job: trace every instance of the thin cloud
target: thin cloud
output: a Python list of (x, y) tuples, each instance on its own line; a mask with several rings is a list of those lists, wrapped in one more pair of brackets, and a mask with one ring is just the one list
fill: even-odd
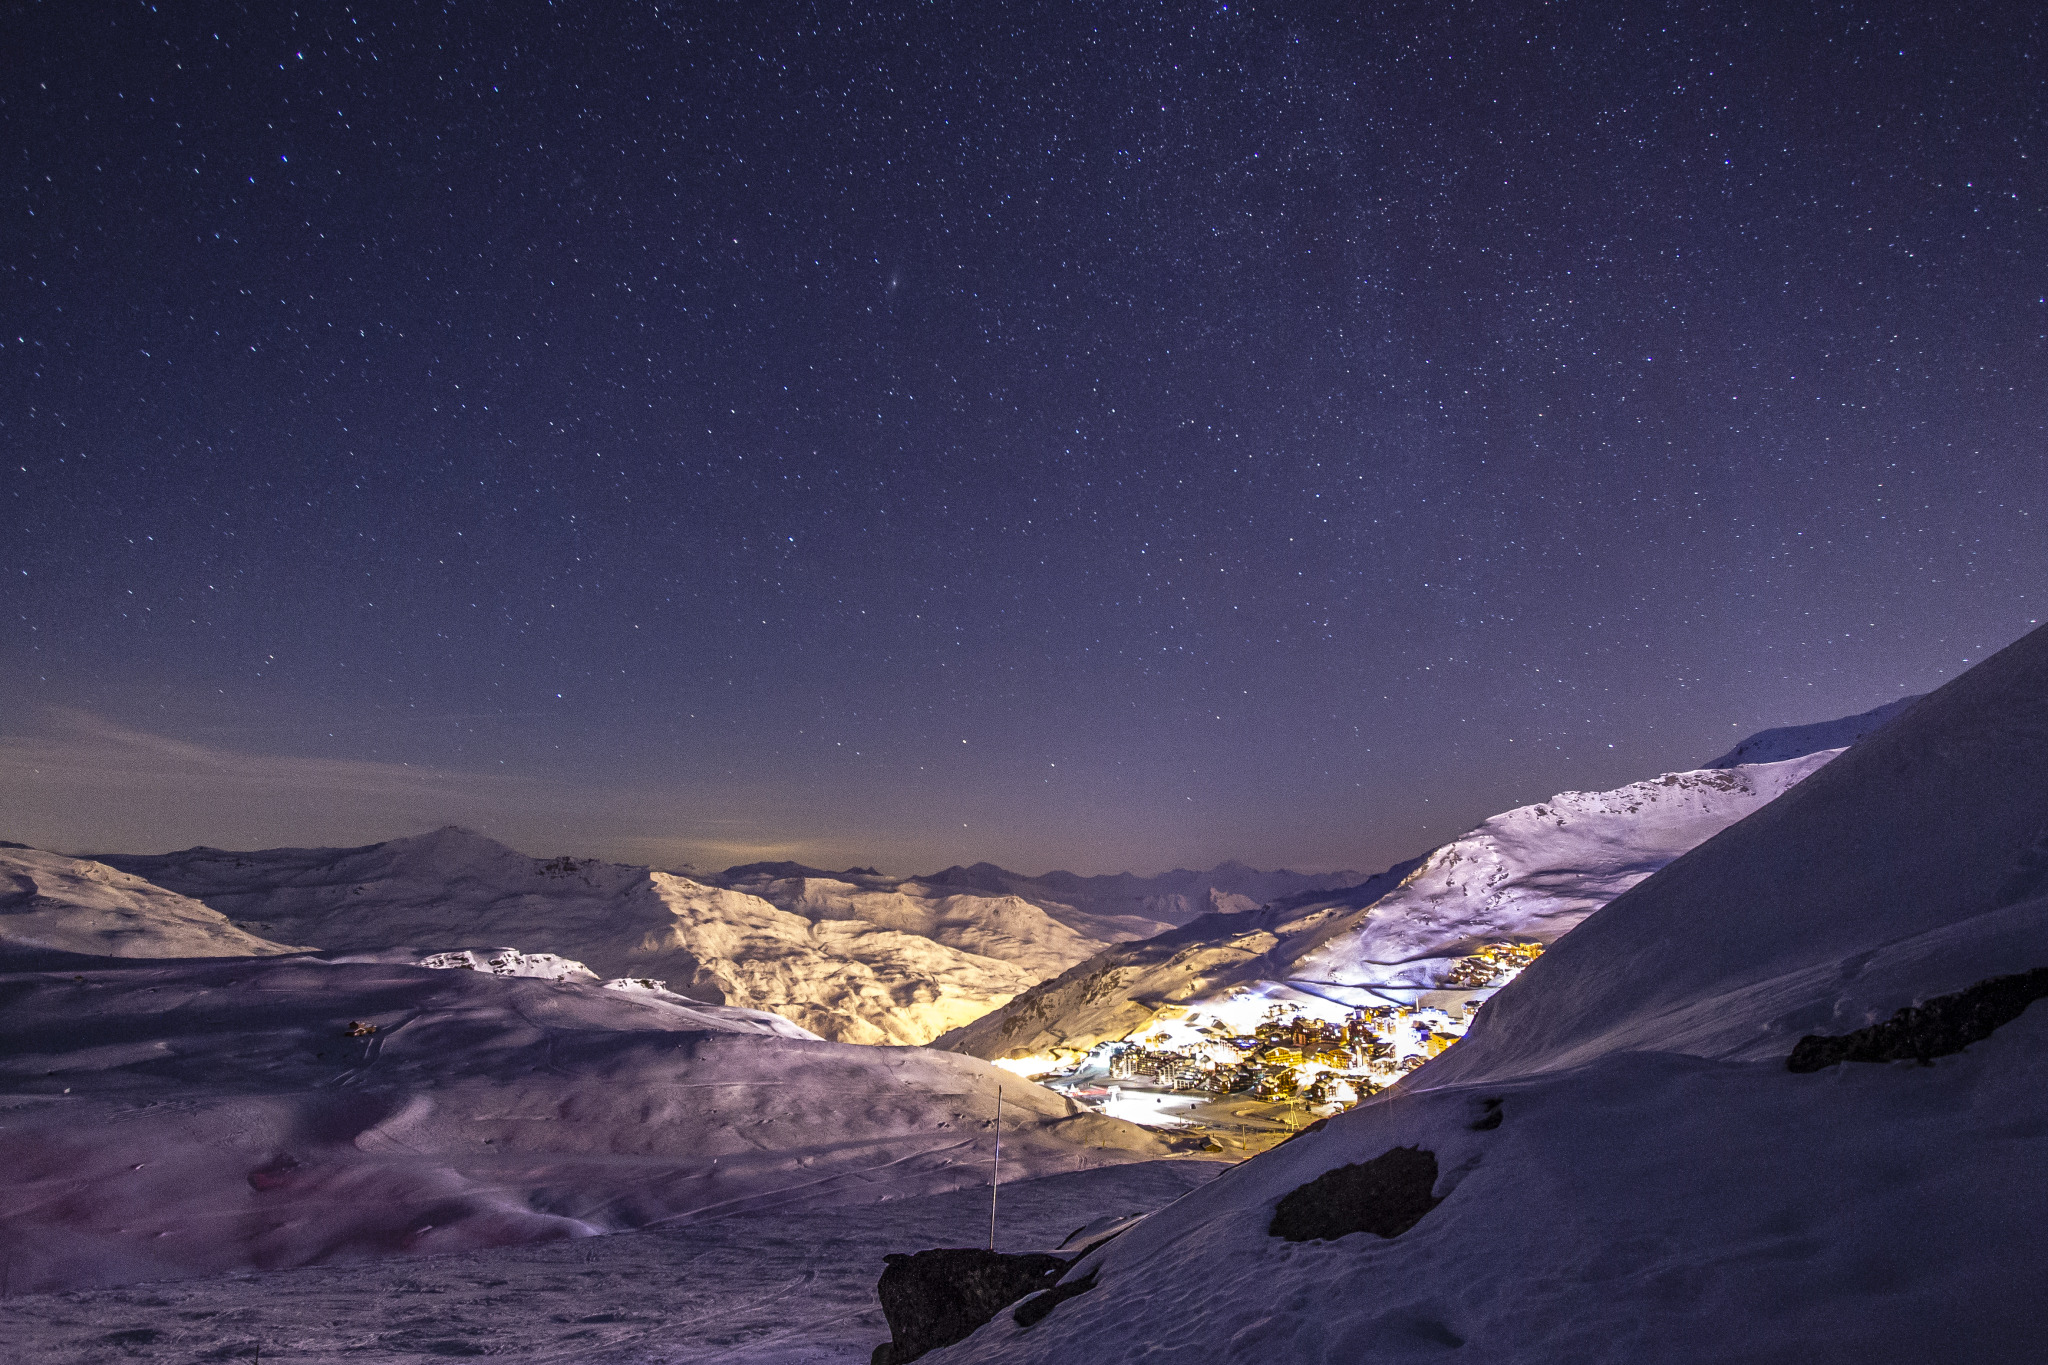
[(736, 809), (730, 795), (572, 783), (507, 772), (469, 772), (426, 764), (262, 753), (151, 733), (73, 708), (44, 709), (35, 733), (0, 736), (0, 837), (63, 851), (147, 852), (205, 844), (219, 847), (356, 846), (458, 823), (541, 857), (566, 852), (658, 867), (714, 869), (746, 862), (787, 860), (834, 866), (875, 858), (876, 850), (851, 855), (857, 837), (793, 838), (787, 833), (788, 811)]

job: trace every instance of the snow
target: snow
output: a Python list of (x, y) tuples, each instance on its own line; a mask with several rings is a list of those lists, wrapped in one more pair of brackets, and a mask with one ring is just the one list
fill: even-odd
[(1441, 982), (1454, 960), (1493, 940), (1552, 943), (1602, 905), (1688, 850), (1773, 800), (1830, 761), (1840, 750), (1826, 750), (1779, 762), (1668, 774), (1601, 793), (1569, 792), (1498, 815), (1430, 853), (1335, 896), (1251, 914), (1206, 917), (1150, 941), (1116, 946), (937, 1041), (937, 1045), (991, 1058), (1075, 1056), (1102, 1041), (1159, 1029), (1173, 1047), (1198, 1047), (1197, 1022), (1247, 1034), (1277, 1004), (1337, 1023), (1356, 1008), (1391, 1003), (1410, 1008)]
[(863, 1205), (986, 1184), (998, 1089), (1003, 1097), (1003, 1164), (1015, 1179), (1167, 1154), (1170, 1148), (1140, 1128), (1076, 1110), (1063, 1098), (969, 1057), (917, 1048), (865, 1047), (818, 1041), (776, 1014), (684, 1001), (665, 992), (318, 956), (123, 961), (48, 953), (14, 955), (0, 981), (0, 1244), (12, 1293), (538, 1242), (752, 1211)]
[(1846, 748), (1903, 712), (1920, 698), (1916, 695), (1899, 699), (1856, 715), (1827, 721), (1762, 730), (1746, 738), (1728, 752), (1701, 766), (1705, 768), (1730, 768), (1748, 764), (1778, 762), (1825, 750)]
[(1300, 991), (1351, 1006), (1413, 997), (1409, 989), (1434, 986), (1451, 959), (1495, 938), (1552, 943), (1603, 905), (1696, 845), (1770, 802), (1832, 760), (1840, 750), (1828, 750), (1781, 762), (1671, 774), (1604, 792), (1563, 792), (1543, 802), (1499, 814), (1429, 855), (1398, 889), (1372, 903), (1355, 924), (1328, 934), (1294, 961), (1285, 981)]
[(1013, 963), (1035, 977), (1053, 973), (1099, 950), (1107, 940), (1085, 937), (1036, 905), (1017, 896), (954, 894), (913, 881), (875, 885), (876, 879), (862, 879), (867, 885), (837, 878), (807, 877), (741, 881), (734, 884), (785, 910), (813, 920), (865, 921), (881, 928), (919, 935), (966, 953)]
[(598, 976), (582, 963), (548, 953), (527, 954), (509, 946), (500, 948), (454, 950), (428, 954), (414, 965), (439, 970), (472, 970), (492, 975), (563, 981), (598, 982)]
[(245, 932), (208, 906), (103, 863), (14, 845), (0, 845), (0, 947), (38, 948), (117, 957), (181, 957), (267, 955), (293, 952), (294, 948)]
[(915, 881), (930, 891), (970, 889), (985, 894), (1011, 894), (1030, 901), (1081, 932), (1106, 941), (1147, 937), (1205, 914), (1240, 912), (1318, 891), (1335, 891), (1362, 881), (1362, 874), (1348, 869), (1308, 875), (1287, 870), (1262, 871), (1233, 860), (1207, 870), (1178, 869), (1143, 877), (1128, 873), (1103, 876), (1083, 876), (1059, 870), (1030, 878), (987, 863), (952, 867)]
[(523, 951), (586, 963), (600, 977), (654, 979), (689, 997), (777, 1011), (835, 1041), (917, 1045), (970, 1021), (1116, 941), (1156, 933), (1192, 905), (1249, 907), (1252, 893), (1278, 894), (1343, 884), (1356, 874), (1267, 873), (1229, 863), (1207, 873), (1178, 870), (1155, 877), (1025, 877), (985, 863), (919, 878), (893, 878), (865, 868), (832, 874), (792, 864), (752, 864), (711, 879), (578, 858), (532, 858), (473, 832), (451, 828), (355, 849), (190, 850), (162, 855), (100, 855), (109, 863), (227, 914), (253, 931), (339, 951), (376, 951), (406, 945), (511, 943)]
[[(848, 1042), (917, 1044), (1008, 999), (1060, 964), (1101, 947), (1024, 906), (1045, 924), (1028, 926), (1014, 907), (998, 906), (989, 926), (976, 928), (974, 907), (953, 903), (920, 916), (908, 905), (890, 905), (886, 924), (860, 917), (861, 897), (817, 891), (795, 912), (751, 893), (654, 870), (573, 858), (534, 859), (472, 832), (453, 828), (357, 849), (282, 849), (237, 853), (204, 848), (154, 856), (106, 855), (108, 861), (223, 911), (245, 924), (334, 951), (379, 951), (403, 945), (494, 942), (585, 964), (600, 977), (658, 979), (679, 994), (714, 1002), (777, 1010), (821, 1036)], [(1021, 964), (993, 954), (1017, 951)]]
[[(353, 850), (206, 851), (95, 862), (0, 848), (18, 889), (0, 923), (0, 1341), (25, 1365), (142, 1355), (315, 1361), (477, 1353), (546, 1361), (861, 1361), (885, 1334), (872, 1296), (883, 1253), (980, 1241), (997, 1090), (1003, 1095), (1006, 1249), (1044, 1248), (1058, 1231), (1169, 1205), (1090, 1258), (1100, 1282), (1027, 1331), (1005, 1315), (932, 1362), (1411, 1359), (1452, 1349), (1519, 1362), (2033, 1359), (2035, 1267), (2047, 1236), (2048, 1076), (2041, 1009), (1930, 1068), (1847, 1065), (1794, 1077), (1782, 1059), (1804, 1032), (1842, 1032), (1991, 975), (2040, 965), (2048, 894), (2048, 631), (1914, 705), (1848, 750), (1781, 751), (1846, 732), (1817, 726), (1737, 753), (1777, 756), (1524, 806), (1350, 890), (1255, 899), (1262, 874), (1032, 880), (983, 865), (915, 879), (765, 866), (710, 880), (573, 859), (535, 860), (460, 829)], [(1099, 1113), (963, 1054), (820, 1040), (784, 1014), (876, 1041), (925, 1037), (1113, 934), (1209, 909), (1152, 940), (1108, 948), (965, 1032), (1020, 1065), (1094, 1037), (1239, 1028), (1278, 1003), (1338, 1017), (1357, 1004), (1394, 1000), (1434, 1020), (1445, 966), (1501, 937), (1554, 945), (1487, 1005), (1464, 1040), (1377, 1098), (1207, 1183), (1215, 1164), (1151, 1159), (1194, 1144), (1132, 1126), (1207, 1122), (1186, 1097), (1101, 1076), (1075, 1087)], [(1292, 1244), (1265, 1233), (1278, 1199), (1330, 1169), (1414, 1143), (1437, 1154), (1441, 1205), (1400, 1238)], [(1202, 904), (1171, 878), (1208, 879)]]
[[(988, 1192), (985, 1186), (880, 1203), (724, 1216), (602, 1238), (472, 1251), (393, 1262), (328, 1265), (71, 1293), (0, 1294), (0, 1335), (9, 1365), (90, 1365), (147, 1353), (171, 1361), (261, 1358), (303, 1365), (474, 1355), (512, 1362), (606, 1365), (867, 1365), (875, 1346), (889, 1337), (874, 1290), (887, 1254), (907, 1249), (981, 1244), (987, 1232)], [(1223, 1169), (1210, 1162), (1150, 1161), (1005, 1183), (1000, 1198), (999, 1244), (1002, 1250), (1051, 1250), (1081, 1227), (1110, 1227), (1165, 1204)]]
[[(1206, 1362), (1410, 1360), (1461, 1350), (1470, 1358), (1521, 1363), (2011, 1361), (2039, 1359), (2039, 1268), (2048, 1236), (2048, 1010), (2038, 1005), (1988, 1038), (1928, 1066), (1848, 1064), (1796, 1076), (1784, 1060), (1801, 1035), (1861, 1028), (1905, 1005), (2048, 961), (2048, 630), (2040, 630), (1926, 698), (1785, 794), (1617, 897), (1501, 991), (1464, 1040), (1390, 1091), (1187, 1195), (1068, 1273), (1100, 1272), (1096, 1285), (1026, 1331), (1004, 1313), (969, 1340), (926, 1357), (934, 1365), (1201, 1359)], [(1436, 1154), (1440, 1205), (1400, 1237), (1290, 1243), (1267, 1234), (1278, 1199), (1327, 1171), (1412, 1144)], [(1502, 1121), (1478, 1129), (1491, 1103)]]

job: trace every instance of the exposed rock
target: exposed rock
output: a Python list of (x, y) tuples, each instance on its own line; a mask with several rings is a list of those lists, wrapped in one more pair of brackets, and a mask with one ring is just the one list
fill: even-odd
[(1395, 1148), (1370, 1161), (1338, 1167), (1289, 1192), (1278, 1201), (1268, 1234), (1291, 1241), (1332, 1240), (1361, 1230), (1390, 1239), (1410, 1229), (1442, 1201), (1431, 1194), (1439, 1173), (1435, 1153), (1416, 1147)]
[(1060, 1303), (1095, 1288), (1098, 1273), (1092, 1269), (1088, 1274), (1069, 1282), (1059, 1284), (1031, 1297), (1019, 1305), (1012, 1317), (1021, 1328), (1029, 1328), (1049, 1315)]
[(1064, 1258), (1042, 1253), (1008, 1254), (974, 1248), (949, 1248), (886, 1256), (887, 1265), (878, 1284), (878, 1293), (893, 1339), (875, 1348), (872, 1365), (903, 1365), (932, 1350), (964, 1339), (1006, 1306), (1032, 1293), (1049, 1288), (1071, 1263)]
[(2048, 996), (2048, 967), (2026, 972), (1990, 978), (1958, 992), (1899, 1009), (1890, 1019), (1840, 1036), (1808, 1035), (1799, 1040), (1787, 1060), (1788, 1069), (1798, 1074), (1818, 1071), (1845, 1061), (1876, 1062), (1915, 1060), (1927, 1066), (1933, 1058), (1958, 1052), (2020, 1016), (2032, 1001)]

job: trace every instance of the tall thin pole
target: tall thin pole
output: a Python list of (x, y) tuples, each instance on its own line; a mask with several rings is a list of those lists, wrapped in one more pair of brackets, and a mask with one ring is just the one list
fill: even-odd
[(994, 1152), (992, 1162), (992, 1175), (989, 1232), (989, 1251), (994, 1252), (996, 1245), (997, 1195), (1000, 1177), (1001, 1120), (1002, 1108), (1002, 1090), (999, 1085), (996, 1109)]

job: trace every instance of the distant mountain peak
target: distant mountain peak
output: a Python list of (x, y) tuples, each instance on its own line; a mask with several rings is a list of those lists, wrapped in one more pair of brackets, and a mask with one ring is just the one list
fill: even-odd
[[(757, 862), (728, 867), (718, 876), (725, 881), (738, 881), (765, 877), (777, 879), (835, 878), (841, 874), (792, 861), (783, 860)], [(862, 869), (852, 869), (858, 873)]]
[(503, 857), (524, 857), (528, 856), (490, 837), (463, 826), (450, 824), (419, 835), (402, 837), (375, 846), (391, 853), (424, 855), (441, 859), (461, 855)]

